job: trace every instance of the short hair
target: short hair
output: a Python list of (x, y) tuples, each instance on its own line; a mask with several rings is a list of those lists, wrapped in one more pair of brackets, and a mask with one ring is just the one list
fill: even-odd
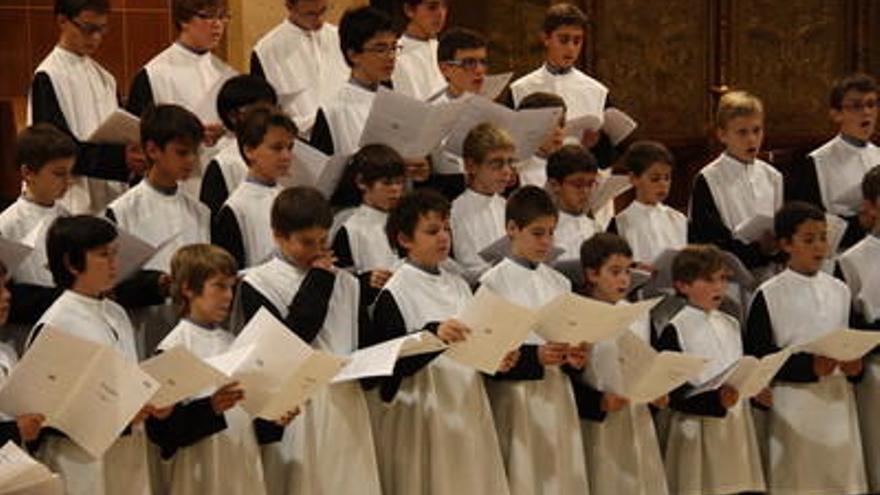
[(184, 24), (190, 21), (198, 13), (206, 9), (220, 9), (226, 7), (226, 0), (172, 0), (172, 19), (176, 28), (180, 30)]
[(582, 172), (589, 173), (598, 173), (598, 163), (595, 157), (589, 150), (578, 144), (569, 144), (563, 146), (548, 157), (546, 166), (547, 178), (561, 182), (571, 175)]
[(46, 247), (49, 269), (57, 286), (66, 289), (72, 287), (77, 279), (70, 269), (81, 271), (86, 269), (86, 252), (108, 244), (115, 240), (118, 235), (116, 227), (109, 221), (105, 219), (88, 215), (77, 215), (57, 217), (48, 230), (46, 240)]
[(580, 261), (582, 269), (588, 269), (599, 271), (604, 264), (614, 255), (619, 255), (631, 258), (633, 257), (632, 249), (624, 238), (616, 234), (603, 232), (599, 232), (582, 242), (580, 249)]
[(362, 194), (357, 185), (358, 178), (367, 185), (371, 185), (379, 180), (405, 177), (406, 171), (404, 160), (398, 152), (389, 146), (381, 144), (370, 144), (364, 146), (348, 159), (341, 178), (329, 201), (335, 207), (352, 207), (361, 204)]
[(164, 149), (170, 141), (183, 141), (196, 146), (203, 139), (204, 128), (198, 117), (183, 107), (171, 104), (162, 104), (148, 107), (141, 118), (140, 136), (142, 145), (151, 142)]
[(181, 316), (185, 316), (190, 310), (190, 302), (183, 291), (185, 287), (197, 294), (201, 294), (207, 280), (218, 275), (233, 277), (237, 274), (237, 263), (230, 253), (221, 247), (210, 244), (193, 244), (182, 247), (176, 251), (171, 261), (171, 276), (172, 280), (171, 291), (172, 299)]
[(567, 106), (563, 98), (556, 94), (548, 92), (542, 92), (541, 91), (531, 93), (521, 100), (516, 110), (551, 108), (562, 108), (564, 112), (567, 110)]
[(250, 163), (245, 153), (246, 148), (256, 148), (262, 143), (271, 128), (281, 128), (295, 138), (298, 132), (297, 126), (289, 116), (282, 110), (276, 107), (264, 106), (258, 106), (250, 109), (246, 112), (236, 130), (236, 138), (240, 153), (245, 162), (250, 166)]
[(33, 171), (37, 172), (50, 162), (58, 159), (73, 158), (77, 157), (77, 147), (75, 141), (68, 135), (50, 124), (40, 123), (31, 126), (20, 132), (17, 137), (15, 157), (16, 163), (19, 167), (23, 166)]
[(814, 205), (803, 201), (792, 201), (785, 204), (774, 216), (774, 231), (777, 239), (792, 240), (799, 226), (807, 221), (812, 220), (825, 222), (826, 218), (824, 212)]
[(331, 229), (333, 216), (329, 203), (317, 189), (310, 187), (302, 187), (298, 186), (284, 189), (278, 194), (273, 202), (270, 215), (271, 228), (275, 233), (287, 236), (295, 232), (315, 228)]
[(544, 33), (549, 35), (561, 27), (566, 26), (570, 26), (579, 27), (586, 30), (588, 22), (586, 14), (578, 7), (570, 3), (559, 3), (549, 7), (545, 16), (542, 28)]
[(837, 110), (841, 110), (845, 94), (851, 91), (856, 91), (862, 93), (878, 93), (880, 90), (876, 79), (870, 75), (863, 73), (854, 73), (838, 79), (834, 83), (829, 94), (829, 99), (830, 107)]
[(632, 143), (628, 148), (621, 159), (625, 169), (636, 176), (640, 176), (652, 165), (659, 162), (674, 167), (675, 163), (674, 157), (668, 149), (661, 142), (644, 140)]
[(689, 245), (679, 251), (675, 256), (672, 263), (672, 278), (674, 282), (692, 283), (698, 280), (707, 280), (720, 270), (729, 269), (725, 256), (722, 250), (716, 246), (707, 244), (701, 245)]
[(716, 115), (717, 127), (721, 129), (725, 129), (731, 120), (740, 117), (756, 115), (758, 114), (763, 115), (764, 111), (763, 104), (759, 98), (745, 91), (731, 91), (723, 94), (719, 101)]
[(405, 195), (401, 199), (390, 211), (386, 224), (385, 230), (389, 243), (400, 256), (407, 256), (407, 251), (398, 241), (398, 237), (402, 234), (412, 239), (420, 218), (432, 212), (438, 213), (444, 219), (449, 218), (451, 206), (448, 199), (441, 194), (431, 189), (426, 188), (416, 190)]
[(488, 42), (485, 36), (478, 32), (466, 28), (454, 27), (447, 31), (440, 37), (437, 50), (437, 60), (440, 62), (446, 62), (455, 60), (456, 53), (460, 50), (470, 50), (484, 48), (488, 47)]
[(861, 186), (863, 199), (872, 202), (876, 202), (879, 197), (880, 199), (880, 165), (875, 165), (863, 177)]
[(248, 74), (243, 74), (231, 78), (224, 82), (218, 94), (216, 103), (217, 111), (224, 126), (231, 131), (236, 131), (236, 124), (229, 115), (234, 112), (258, 103), (264, 103), (274, 106), (278, 101), (277, 93), (271, 84), (261, 77)]
[(81, 13), (85, 11), (91, 11), (100, 14), (106, 14), (110, 12), (111, 8), (109, 0), (55, 0), (54, 11), (55, 15), (62, 15), (70, 19), (77, 17)]
[(388, 32), (395, 33), (391, 18), (384, 12), (373, 7), (366, 6), (346, 11), (340, 21), (338, 29), (341, 49), (346, 62), (350, 66), (354, 65), (348, 55), (348, 51), (360, 53), (367, 42), (379, 34)]
[(482, 123), (472, 129), (467, 135), (463, 144), (463, 158), (472, 160), (481, 163), (490, 152), (501, 149), (508, 150), (516, 150), (516, 145), (513, 139), (507, 131), (491, 123)]
[(536, 186), (529, 185), (516, 190), (507, 201), (505, 209), (505, 223), (513, 221), (516, 226), (520, 228), (524, 228), (538, 219), (549, 216), (554, 218), (558, 218), (558, 209), (547, 191)]

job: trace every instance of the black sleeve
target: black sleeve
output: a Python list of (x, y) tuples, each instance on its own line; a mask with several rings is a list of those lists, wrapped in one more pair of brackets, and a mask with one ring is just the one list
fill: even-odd
[(784, 189), (784, 194), (786, 201), (792, 201), (796, 200), (803, 201), (810, 203), (824, 211), (825, 210), (821, 195), (815, 163), (812, 157), (807, 156), (806, 159), (798, 163), (792, 173), (788, 175), (789, 180)]
[[(750, 307), (743, 336), (743, 348), (745, 354), (760, 357), (776, 352), (780, 350), (773, 335), (773, 330), (766, 302), (763, 293), (759, 291), (755, 296)], [(808, 353), (800, 352), (791, 355), (781, 369), (777, 372), (775, 379), (791, 382), (806, 383), (818, 382), (819, 378), (815, 373), (813, 367), (813, 355)]]
[(268, 444), (280, 441), (282, 438), (284, 433), (285, 427), (271, 421), (266, 420), (259, 418), (253, 419), (253, 426), (256, 437), (259, 444), (262, 445)]
[(511, 369), (506, 372), (499, 372), (490, 376), (491, 379), (507, 381), (541, 380), (544, 376), (544, 368), (538, 357), (538, 350), (539, 346), (530, 344), (524, 344), (519, 347), (520, 355), (518, 361)]
[(337, 232), (333, 240), (332, 247), (333, 254), (337, 258), (336, 265), (341, 268), (349, 268), (354, 266), (353, 254), (351, 250), (349, 238), (346, 227), (342, 225)]
[(202, 181), (200, 192), (200, 201), (207, 206), (211, 211), (212, 220), (214, 219), (229, 196), (229, 192), (224, 178), (217, 161), (213, 159), (207, 166)]
[(280, 312), (262, 293), (245, 281), (240, 283), (238, 290), (240, 300), (242, 315), (242, 324), (246, 324), (257, 312), (262, 306), (273, 314), (277, 319), (282, 319)]
[(178, 449), (190, 446), (216, 433), (224, 430), (227, 426), (224, 414), (215, 413), (212, 406), (210, 396), (189, 402), (176, 405), (170, 415), (166, 419), (150, 418), (146, 421), (146, 428), (147, 434), (151, 441), (160, 447), (162, 459), (170, 459)]
[(319, 109), (311, 135), (309, 144), (315, 148), (329, 156), (333, 156), (335, 148), (329, 124), (322, 109)]
[(616, 216), (614, 216), (609, 223), (606, 229), (607, 234), (608, 233), (615, 234), (619, 234), (618, 229), (616, 223)]
[[(715, 417), (726, 417), (727, 410), (721, 403), (720, 390), (712, 390), (687, 397), (694, 387), (687, 382), (670, 393), (670, 408), (688, 414)], [(682, 352), (676, 328), (670, 324), (662, 331), (657, 341), (659, 349), (674, 352)]]
[(689, 241), (693, 243), (704, 243), (714, 244), (720, 248), (731, 252), (739, 258), (747, 268), (752, 268), (763, 266), (769, 263), (771, 258), (761, 253), (758, 243), (747, 244), (735, 239), (731, 231), (724, 225), (708, 184), (702, 174), (699, 174), (695, 181), (691, 199), (691, 216), (688, 228)]
[(10, 441), (21, 446), (22, 444), (17, 422), (14, 420), (0, 422), (0, 444), (5, 444)]
[(21, 284), (13, 282), (8, 286), (12, 296), (11, 305), (9, 315), (9, 322), (14, 324), (27, 325), (34, 325), (45, 312), (63, 292), (63, 289), (56, 287), (45, 287), (29, 284)]
[(35, 76), (31, 86), (32, 114), (34, 123), (49, 123), (73, 138), (77, 145), (77, 155), (72, 174), (107, 180), (123, 182), (127, 182), (130, 174), (126, 162), (126, 145), (114, 144), (98, 144), (81, 142), (73, 135), (68, 122), (60, 107), (50, 76), (44, 72), (38, 72)]
[(256, 51), (252, 51), (250, 59), (250, 74), (254, 76), (266, 79), (265, 72), (263, 68), (262, 64)]
[(239, 267), (247, 267), (247, 261), (243, 237), (235, 214), (231, 208), (224, 206), (219, 211), (217, 215), (212, 222), (211, 229), (211, 237), (212, 243), (226, 249), (235, 259)]
[(159, 282), (163, 272), (152, 270), (140, 270), (130, 277), (117, 285), (114, 289), (114, 298), (123, 308), (131, 309), (165, 304), (167, 296), (161, 288)]
[(580, 371), (576, 373), (567, 373), (570, 379), (573, 392), (579, 416), (584, 419), (596, 422), (603, 422), (607, 416), (607, 412), (603, 411), (601, 406), (604, 393), (595, 388), (580, 377)]
[(288, 316), (285, 320), (286, 325), (306, 342), (312, 342), (323, 327), (328, 311), (336, 279), (335, 274), (326, 270), (311, 268), (308, 272), (288, 308)]
[(153, 105), (155, 101), (147, 71), (142, 68), (136, 75), (132, 83), (126, 107), (129, 112), (137, 116), (141, 116), (147, 108)]

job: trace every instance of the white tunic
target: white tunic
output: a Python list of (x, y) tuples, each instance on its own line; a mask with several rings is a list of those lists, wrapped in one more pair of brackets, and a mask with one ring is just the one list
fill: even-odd
[(355, 273), (362, 273), (377, 269), (391, 270), (399, 264), (399, 258), (392, 249), (385, 231), (388, 213), (362, 203), (343, 224), (347, 234), (353, 260)]
[[(768, 484), (772, 493), (787, 494), (818, 493), (853, 494), (865, 493), (867, 488), (857, 410), (852, 387), (839, 371), (814, 383), (776, 382), (773, 387), (774, 403), (769, 415), (768, 428), (769, 441)], [(822, 272), (810, 277), (786, 270), (761, 285), (759, 291), (765, 299), (776, 345), (782, 348), (806, 343), (836, 329), (847, 327), (850, 308), (850, 292), (844, 283)]]
[[(259, 447), (253, 427), (253, 417), (237, 406), (224, 412), (227, 428), (201, 440), (193, 445), (177, 450), (170, 463), (169, 493), (177, 495), (196, 495), (212, 493), (235, 495), (265, 494), (265, 485)], [(222, 329), (206, 329), (184, 319), (163, 340), (157, 348), (164, 351), (181, 346), (200, 358), (206, 359), (226, 352), (234, 339), (233, 335)], [(205, 396), (214, 391), (206, 391)]]
[(862, 201), (861, 184), (864, 175), (873, 167), (880, 164), (880, 148), (869, 141), (865, 147), (853, 146), (839, 135), (813, 151), (809, 155), (814, 161), (822, 203), (826, 211), (842, 216), (850, 217), (858, 214), (860, 205)]
[[(39, 453), (40, 460), (64, 478), (66, 494), (74, 495), (113, 495), (121, 493), (143, 495), (150, 495), (151, 491), (148, 470), (146, 439), (141, 426), (134, 427), (130, 435), (121, 436), (100, 459), (95, 459), (72, 441), (64, 437), (53, 436), (46, 439)], [(39, 320), (38, 325), (49, 325), (81, 338), (97, 343), (114, 347), (133, 363), (137, 361), (133, 329), (123, 308), (111, 300), (90, 298), (67, 290), (53, 304)]]
[(671, 249), (679, 250), (687, 244), (687, 217), (680, 212), (664, 204), (648, 205), (636, 200), (615, 217), (618, 234), (626, 240), (633, 252), (633, 259), (638, 262), (647, 263), (652, 263), (665, 251)]
[[(545, 367), (543, 379), (524, 381), (490, 381), (487, 386), (512, 494), (522, 495), (559, 494), (588, 494), (589, 490), (579, 418), (569, 378), (557, 367)], [(562, 275), (542, 263), (533, 271), (507, 258), (482, 275), (481, 284), (515, 303), (534, 309), (547, 303), (557, 296), (570, 291), (570, 282)], [(533, 335), (529, 341), (537, 342)]]
[(447, 84), (444, 76), (440, 71), (437, 58), (438, 40), (434, 38), (427, 40), (420, 40), (405, 34), (400, 37), (401, 52), (396, 61), (392, 79), (395, 91), (422, 101), (426, 100), (444, 88)]
[[(464, 174), (464, 162), (462, 157), (451, 152), (446, 149), (445, 142), (431, 153), (432, 173), (439, 175)], [(437, 105), (454, 101), (465, 101), (473, 96), (471, 93), (464, 93), (456, 97), (452, 97), (448, 91), (448, 86), (443, 88), (428, 99), (429, 103)]]
[[(89, 56), (80, 56), (57, 45), (36, 69), (35, 73), (44, 72), (49, 76), (59, 105), (70, 130), (78, 141), (85, 141), (118, 107), (117, 85), (114, 76)], [(125, 191), (127, 184), (99, 179), (75, 176), (72, 185), (60, 202), (73, 214), (87, 213), (94, 214), (101, 213), (108, 203)], [(33, 124), (33, 104), (29, 100), (27, 125)]]
[(580, 259), (580, 248), (582, 243), (590, 238), (601, 230), (596, 221), (584, 214), (574, 215), (560, 210), (557, 224), (554, 233), (555, 245), (565, 251), (560, 255), (559, 259)]
[[(384, 495), (422, 494), (427, 495), (494, 494), (504, 495), (509, 493), (491, 410), (481, 374), (441, 355), (415, 374), (404, 379), (392, 402), (379, 405), (375, 422), (379, 424), (377, 439)], [(384, 289), (392, 296), (405, 323), (407, 332), (417, 332), (431, 322), (441, 322), (460, 313), (472, 297), (469, 287), (465, 281), (441, 268), (439, 274), (428, 273), (405, 262), (389, 280)]]
[[(754, 424), (748, 402), (741, 400), (726, 412), (724, 417), (697, 416), (677, 411), (672, 412), (669, 424), (665, 458), (670, 493), (700, 495), (727, 494), (765, 491), (760, 452)], [(715, 377), (743, 355), (739, 323), (733, 318), (717, 310), (708, 313), (691, 306), (685, 306), (669, 323), (674, 326), (683, 352), (711, 359), (708, 365), (698, 377), (689, 381), (693, 385), (698, 386)]]
[(572, 69), (564, 74), (556, 75), (547, 70), (546, 65), (543, 66), (513, 82), (510, 86), (515, 104), (517, 107), (525, 97), (536, 92), (546, 92), (558, 95), (566, 102), (568, 120), (588, 115), (603, 116), (608, 92), (606, 86), (576, 68)]
[(254, 52), (258, 58), (266, 78), (278, 92), (281, 106), (289, 113), (303, 133), (308, 134), (313, 126), (318, 109), (326, 104), (343, 87), (349, 76), (350, 70), (342, 55), (337, 26), (325, 23), (316, 31), (306, 31), (286, 19), (260, 39), (254, 47)]
[(745, 164), (723, 152), (718, 158), (703, 168), (700, 173), (705, 178), (724, 225), (733, 232), (740, 225), (758, 215), (773, 216), (783, 205), (783, 178), (781, 173), (765, 162), (757, 159), (749, 164)]
[(546, 167), (547, 159), (534, 155), (526, 160), (517, 164), (516, 165), (521, 186), (531, 185), (543, 188), (546, 185), (547, 179)]
[(236, 139), (223, 137), (217, 145), (218, 152), (213, 159), (216, 163), (225, 183), (226, 191), (230, 194), (244, 181), (248, 173), (248, 167), (242, 156)]
[(22, 196), (0, 214), (0, 237), (31, 245), (35, 250), (17, 267), (8, 267), (11, 272), (11, 279), (19, 283), (32, 284), (45, 287), (55, 287), (52, 276), (48, 269), (48, 263), (45, 240), (47, 231), (56, 218), (68, 215), (66, 209), (57, 202), (52, 206), (46, 207), (27, 199)]
[[(304, 407), (301, 415), (288, 426), (280, 442), (263, 447), (263, 461), (269, 494), (290, 494), (341, 495), (350, 494), (379, 495), (381, 491), (368, 408), (360, 385), (355, 381), (323, 387)], [(336, 271), (336, 278), (324, 325), (312, 343), (314, 348), (340, 355), (347, 355), (357, 348), (358, 336), (359, 288), (357, 280), (345, 271)], [(269, 300), (282, 317), (287, 317), (288, 307), (308, 273), (275, 256), (269, 261), (247, 271), (243, 280)]]
[(236, 188), (227, 200), (224, 206), (230, 208), (235, 217), (242, 239), (246, 261), (246, 266), (254, 266), (266, 260), (275, 248), (274, 238), (271, 227), (271, 211), (273, 202), (278, 194), (283, 189), (280, 185), (269, 186), (246, 180)]
[(453, 250), (455, 259), (468, 273), (468, 277), (478, 278), (483, 272), (489, 268), (489, 264), (479, 256), (479, 252), (506, 234), (504, 218), (506, 202), (504, 198), (499, 195), (487, 195), (478, 193), (469, 188), (452, 202), (450, 220), (453, 239)]
[(321, 109), (327, 122), (332, 139), (334, 155), (347, 155), (352, 154), (358, 150), (361, 136), (374, 100), (376, 93), (354, 83), (348, 81)]

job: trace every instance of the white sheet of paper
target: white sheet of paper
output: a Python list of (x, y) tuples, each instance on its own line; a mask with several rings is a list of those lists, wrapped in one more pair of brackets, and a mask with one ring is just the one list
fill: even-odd
[(628, 176), (616, 174), (613, 174), (603, 179), (599, 179), (597, 186), (591, 193), (590, 198), (590, 212), (596, 213), (615, 199), (616, 197), (632, 188), (632, 185)]
[(582, 342), (595, 343), (613, 338), (623, 332), (639, 318), (647, 314), (660, 299), (658, 298), (642, 301), (629, 305), (614, 305), (591, 299), (572, 293), (566, 293), (559, 296), (538, 310), (537, 314), (538, 318), (537, 333), (547, 341), (577, 344)]
[(128, 424), (159, 388), (159, 384), (135, 364), (127, 360), (115, 349), (81, 339), (63, 331), (45, 326), (0, 390), (0, 409), (9, 414), (42, 413), (47, 417), (45, 425), (58, 428), (93, 456), (98, 459), (115, 441)]
[(400, 358), (446, 350), (447, 345), (441, 341), (433, 333), (426, 331), (420, 331), (356, 351), (349, 356), (350, 360), (343, 370), (333, 378), (332, 382), (336, 383), (370, 377), (389, 376), (393, 374), (394, 367)]
[(691, 378), (699, 374), (706, 365), (706, 360), (700, 357), (677, 352), (657, 352), (631, 332), (623, 332), (617, 341), (618, 355), (622, 381), (612, 392), (628, 398), (635, 404), (648, 403), (668, 394)]
[(122, 108), (119, 108), (109, 115), (102, 123), (87, 139), (88, 142), (95, 143), (126, 144), (140, 142), (140, 119)]
[(773, 232), (774, 228), (773, 217), (763, 214), (759, 214), (749, 219), (745, 220), (735, 227), (733, 234), (736, 238), (744, 242), (749, 243), (755, 242), (761, 239), (765, 234)]
[(187, 398), (192, 397), (204, 390), (220, 386), (231, 381), (228, 377), (190, 352), (184, 346), (177, 346), (139, 364), (141, 369), (151, 376), (160, 384), (160, 388), (150, 400), (150, 404), (159, 408), (165, 408)]
[(50, 495), (63, 495), (63, 486), (60, 477), (54, 474), (45, 466), (35, 460), (13, 442), (9, 440), (0, 450), (0, 495), (11, 494)]
[(828, 246), (828, 254), (829, 258), (834, 257), (837, 253), (848, 225), (846, 221), (838, 216), (830, 213), (826, 213), (827, 234)]
[(526, 339), (533, 329), (535, 322), (535, 314), (528, 309), (506, 300), (485, 287), (481, 287), (463, 311), (456, 319), (468, 327), (470, 332), (464, 341), (451, 344), (445, 354), (456, 361), (488, 374), (494, 374), (498, 369), (506, 354), (518, 348)]
[(137, 236), (121, 228), (117, 227), (118, 237), (118, 268), (115, 283), (118, 284), (124, 281), (133, 275), (165, 249), (182, 233), (179, 232), (175, 233), (157, 245), (153, 245)]
[(32, 253), (35, 249), (31, 246), (11, 240), (7, 238), (0, 238), (0, 262), (5, 266), (7, 271), (12, 271)]
[(485, 77), (482, 89), (479, 94), (484, 97), (493, 101), (498, 98), (513, 77), (513, 72), (506, 72), (504, 73), (489, 75)]
[(420, 158), (426, 156), (439, 147), (444, 138), (451, 132), (465, 107), (462, 102), (450, 102), (439, 104), (427, 103), (381, 87), (374, 100), (360, 139), (360, 146), (378, 143), (384, 144), (396, 150), (405, 158)]
[(839, 195), (833, 202), (836, 203), (841, 203), (849, 206), (856, 207), (862, 202), (863, 198), (861, 184), (861, 180), (859, 182)]
[(468, 133), (474, 128), (483, 123), (492, 123), (507, 131), (516, 143), (518, 160), (526, 160), (533, 156), (540, 146), (557, 124), (562, 112), (560, 108), (527, 109), (519, 111), (515, 111), (480, 96), (475, 96), (468, 99), (460, 117), (446, 141), (445, 148), (457, 156), (463, 156), (463, 143)]
[(303, 186), (316, 187), (324, 170), (330, 158), (330, 157), (304, 141), (297, 139), (293, 147), (293, 162), (287, 174), (279, 178), (278, 182), (282, 187)]
[(757, 395), (768, 386), (779, 370), (785, 363), (791, 354), (791, 349), (787, 348), (775, 353), (764, 356), (760, 360), (752, 356), (744, 356), (727, 378), (726, 382), (738, 390), (741, 399), (748, 399)]
[(566, 135), (575, 138), (579, 143), (583, 136), (584, 132), (588, 130), (592, 131), (596, 131), (600, 130), (604, 122), (604, 115), (587, 114), (567, 120), (566, 125)]
[(823, 356), (840, 361), (852, 361), (861, 358), (868, 353), (875, 347), (880, 344), (880, 332), (849, 329), (845, 328), (827, 334), (813, 341), (797, 347), (801, 351)]
[(201, 99), (189, 110), (199, 118), (203, 124), (211, 124), (222, 123), (217, 110), (217, 99), (220, 91), (225, 82), (238, 74), (235, 70), (227, 69), (218, 79), (213, 86), (206, 91)]
[(613, 145), (617, 146), (621, 142), (629, 136), (638, 126), (637, 122), (630, 116), (624, 112), (614, 107), (609, 107), (604, 112), (604, 121), (602, 129), (609, 137)]

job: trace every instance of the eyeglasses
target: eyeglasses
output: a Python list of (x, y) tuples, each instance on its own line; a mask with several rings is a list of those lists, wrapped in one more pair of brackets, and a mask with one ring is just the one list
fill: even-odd
[(382, 44), (368, 47), (366, 46), (363, 48), (363, 52), (368, 53), (385, 56), (392, 57), (396, 57), (401, 52), (402, 46), (398, 44), (392, 45), (386, 45)]
[(109, 24), (96, 24), (81, 22), (71, 18), (68, 18), (69, 22), (75, 26), (84, 34), (89, 36), (93, 36), (97, 34), (104, 35), (109, 31)]
[(222, 10), (220, 11), (212, 12), (202, 11), (194, 13), (194, 17), (206, 21), (213, 21), (217, 22), (228, 23), (231, 19), (231, 15), (227, 12)]
[(592, 189), (596, 185), (596, 181), (591, 181), (585, 180), (587, 181), (577, 180), (563, 180), (563, 183), (574, 188), (579, 189)]
[(842, 108), (847, 110), (851, 110), (855, 112), (861, 112), (866, 109), (871, 110), (878, 108), (878, 103), (876, 99), (868, 99), (870, 100), (860, 101), (844, 104), (843, 103)]
[(484, 163), (494, 170), (499, 170), (506, 167), (513, 167), (518, 161), (514, 158), (509, 158), (507, 159), (499, 158), (495, 159), (489, 160)]
[(459, 60), (451, 60), (444, 62), (450, 65), (455, 66), (467, 70), (473, 70), (480, 66), (485, 68), (489, 65), (488, 59), (484, 58), (479, 58), (469, 57)]

